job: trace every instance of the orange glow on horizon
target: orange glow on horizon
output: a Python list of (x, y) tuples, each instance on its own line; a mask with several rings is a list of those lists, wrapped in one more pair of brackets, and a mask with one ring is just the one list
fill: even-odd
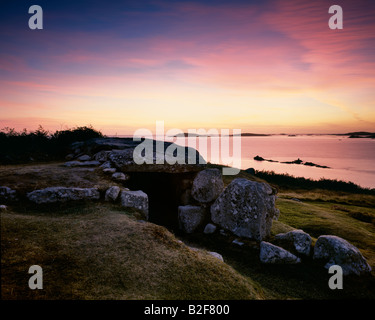
[[(39, 124), (51, 131), (90, 124), (108, 135), (131, 135), (139, 128), (154, 130), (156, 121), (164, 120), (166, 129), (177, 128), (186, 131), (193, 128), (240, 129), (244, 132), (265, 133), (343, 133), (353, 131), (374, 131), (375, 125), (374, 73), (375, 64), (370, 51), (375, 29), (375, 21), (369, 19), (370, 13), (364, 13), (345, 0), (343, 4), (353, 6), (353, 10), (345, 10), (344, 30), (333, 31), (328, 28), (328, 17), (325, 1), (272, 1), (274, 10), (259, 11), (257, 5), (226, 6), (186, 3), (163, 7), (160, 13), (144, 12), (145, 16), (158, 21), (173, 21), (166, 30), (175, 29), (182, 35), (163, 33), (125, 38), (109, 30), (80, 30), (72, 33), (46, 29), (43, 35), (31, 34), (36, 47), (45, 45), (49, 49), (30, 56), (5, 53), (0, 55), (0, 128), (13, 127), (17, 130), (37, 128)], [(24, 51), (14, 47), (15, 52)]]

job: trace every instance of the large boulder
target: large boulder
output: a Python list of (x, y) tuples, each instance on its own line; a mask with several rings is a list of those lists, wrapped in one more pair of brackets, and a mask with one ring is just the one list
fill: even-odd
[(223, 228), (229, 230), (239, 237), (246, 237), (260, 241), (269, 236), (272, 225), (272, 219), (278, 219), (279, 211), (275, 206), (276, 197), (275, 192), (268, 184), (256, 182), (241, 178), (237, 178), (232, 181), (216, 200), (211, 207), (211, 218), (213, 222), (219, 225)]
[(81, 142), (75, 142), (70, 146), (71, 150), (77, 153), (84, 153), (89, 155), (93, 155), (103, 150), (106, 151), (117, 149), (119, 150), (129, 148), (133, 148), (140, 142), (134, 142), (132, 138), (112, 138), (105, 137), (101, 138), (94, 138)]
[(205, 233), (203, 234), (211, 234), (215, 232), (217, 228), (216, 226), (210, 223), (208, 223), (205, 227), (203, 232)]
[[(158, 141), (150, 139), (118, 138), (106, 138), (95, 138), (82, 142), (76, 142), (70, 145), (71, 153), (77, 155), (87, 154), (97, 161), (100, 162), (110, 161), (112, 165), (120, 171), (125, 172), (196, 172), (201, 169), (201, 165), (205, 165), (206, 161), (202, 157), (197, 150), (189, 147), (184, 147), (179, 144), (166, 141)], [(143, 164), (143, 160), (148, 160), (144, 163)]]
[(112, 174), (112, 178), (117, 181), (125, 181), (129, 179), (130, 178), (129, 175), (125, 174), (121, 172), (116, 172)]
[(145, 216), (147, 220), (148, 218), (148, 213), (149, 209), (148, 198), (147, 194), (140, 190), (136, 191), (124, 190), (123, 192), (122, 190), (120, 197), (122, 206), (128, 208), (134, 208), (140, 210)]
[(203, 222), (206, 214), (206, 212), (205, 208), (198, 206), (187, 205), (185, 206), (179, 206), (178, 209), (178, 217), (179, 225), (180, 229), (187, 233), (191, 233), (195, 231)]
[(101, 162), (105, 162), (108, 161), (108, 157), (111, 151), (105, 150), (103, 150), (99, 152), (94, 155), (93, 158), (97, 161)]
[(196, 200), (201, 203), (209, 203), (213, 201), (221, 194), (224, 189), (224, 185), (221, 172), (219, 169), (206, 169), (199, 172), (196, 176), (193, 182), (191, 191), (192, 197)]
[(17, 200), (17, 195), (16, 191), (11, 189), (11, 188), (4, 186), (0, 186), (0, 201), (13, 201)]
[(91, 159), (92, 158), (88, 155), (81, 155), (83, 156), (79, 156), (77, 159), (77, 160), (82, 161), (90, 161)]
[[(105, 161), (107, 162), (102, 163), (99, 167), (103, 169), (103, 170), (106, 169), (112, 168), (111, 162), (109, 161)], [(114, 169), (114, 173), (116, 171), (115, 167)]]
[(126, 149), (120, 150), (115, 150), (111, 151), (108, 155), (108, 158), (113, 164), (116, 168), (121, 168), (124, 166), (130, 165), (134, 165), (135, 163), (133, 159), (133, 153), (134, 149), (130, 148)]
[(209, 254), (223, 262), (224, 262), (224, 260), (221, 254), (220, 254), (216, 252), (208, 252), (208, 254)]
[(116, 186), (112, 186), (106, 190), (105, 197), (105, 201), (116, 201), (121, 190), (120, 187)]
[(38, 204), (52, 203), (82, 200), (98, 200), (100, 197), (99, 189), (95, 188), (80, 188), (58, 187), (49, 187), (47, 188), (33, 191), (27, 194), (27, 198), (31, 201)]
[(280, 240), (280, 241), (292, 246), (297, 253), (309, 256), (312, 240), (311, 236), (307, 233), (302, 230), (294, 230), (289, 232), (277, 234), (275, 237), (275, 240)]
[(262, 241), (260, 245), (260, 260), (262, 263), (273, 264), (296, 264), (301, 262), (300, 258), (297, 257), (290, 252), (278, 246), (272, 244), (268, 242)]
[(359, 275), (366, 273), (371, 272), (371, 268), (365, 259), (357, 248), (344, 239), (336, 236), (330, 235), (321, 235), (317, 240), (315, 244), (313, 258), (322, 260), (326, 263), (325, 266), (326, 269), (333, 265), (339, 265), (342, 269), (344, 275), (354, 274)]
[(171, 173), (186, 172), (195, 172), (200, 170), (200, 165), (206, 164), (205, 160), (202, 157), (197, 150), (188, 147), (184, 147), (174, 143), (145, 139), (142, 141), (132, 141), (127, 143), (127, 147), (116, 150), (112, 150), (108, 155), (108, 159), (119, 171), (126, 172), (167, 172)]

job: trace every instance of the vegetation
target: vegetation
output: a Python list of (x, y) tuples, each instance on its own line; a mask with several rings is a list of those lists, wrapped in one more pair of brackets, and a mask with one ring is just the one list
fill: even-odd
[(302, 177), (295, 177), (291, 175), (287, 174), (279, 174), (272, 171), (256, 171), (256, 177), (263, 179), (272, 184), (277, 184), (280, 188), (297, 189), (302, 189), (309, 190), (318, 189), (327, 190), (348, 192), (355, 193), (371, 194), (375, 195), (375, 189), (363, 188), (352, 182), (347, 182), (339, 180), (326, 179), (322, 178), (319, 180), (315, 180)]
[(1, 147), (0, 152), (0, 164), (6, 164), (25, 163), (31, 160), (42, 161), (47, 161), (61, 159), (65, 156), (69, 147), (73, 142), (84, 141), (94, 138), (103, 137), (101, 132), (96, 130), (91, 126), (76, 127), (71, 129), (62, 130), (52, 133), (46, 130), (41, 125), (37, 130), (29, 132), (25, 129), (20, 132), (18, 132), (11, 128), (5, 128), (0, 131), (0, 143)]
[[(9, 204), (7, 212), (1, 212), (1, 242), (2, 290), (1, 294), (3, 299), (259, 299), (263, 298), (262, 291), (250, 279), (239, 274), (235, 269), (213, 257), (204, 250), (195, 251), (179, 242), (177, 238), (164, 227), (138, 221), (145, 218), (136, 210), (126, 210), (117, 204), (112, 205), (98, 202), (36, 206), (24, 200), (26, 192), (51, 186), (97, 187), (102, 194), (110, 185), (115, 185), (110, 176), (105, 174), (100, 169), (63, 167), (60, 162), (49, 163), (10, 165), (0, 167), (0, 180), (3, 184), (16, 189), (20, 198), (19, 202)], [(44, 289), (31, 291), (27, 286), (29, 266), (35, 264), (42, 265), (44, 273)]]
[[(15, 203), (10, 203), (6, 211), (1, 212), (1, 299), (211, 299), (375, 299), (375, 276), (375, 196), (372, 190), (362, 189), (357, 186), (336, 181), (326, 183), (283, 175), (252, 175), (243, 170), (236, 176), (223, 176), (225, 186), (238, 177), (259, 181), (266, 181), (278, 190), (276, 206), (281, 210), (279, 220), (273, 222), (270, 238), (265, 240), (273, 242), (275, 234), (301, 228), (313, 237), (313, 244), (320, 235), (327, 234), (336, 235), (345, 239), (357, 247), (373, 269), (370, 275), (344, 277), (344, 290), (330, 290), (327, 285), (330, 274), (310, 256), (303, 259), (303, 265), (263, 265), (259, 260), (259, 243), (246, 239), (238, 239), (246, 244), (241, 246), (233, 245), (234, 235), (223, 236), (218, 232), (208, 235), (200, 233), (188, 235), (171, 232), (164, 227), (143, 221), (143, 216), (135, 210), (126, 210), (117, 204), (98, 202), (37, 206), (25, 201), (25, 192), (56, 185), (80, 187), (97, 187), (102, 194), (110, 185), (116, 184), (99, 169), (85, 168), (69, 168), (61, 166), (61, 162), (32, 164), (16, 164), (0, 166), (0, 184), (16, 189), (21, 199)], [(30, 290), (27, 284), (30, 276), (26, 270), (35, 263), (43, 267), (44, 290)], [(210, 250), (223, 255), (224, 263), (210, 255)], [(207, 167), (222, 169), (220, 165), (208, 164)]]
[(105, 175), (101, 169), (97, 169), (93, 172), (93, 168), (89, 168), (73, 167), (68, 169), (60, 164), (62, 162), (52, 162), (50, 163), (39, 163), (12, 165), (0, 165), (0, 181), (2, 186), (10, 186), (15, 189), (22, 200), (26, 198), (26, 193), (34, 190), (47, 188), (52, 186), (71, 187), (75, 187), (98, 188), (100, 192), (104, 192), (111, 185), (121, 185), (110, 179), (110, 175)]
[[(371, 275), (359, 277), (355, 276), (348, 276), (344, 278), (344, 290), (330, 290), (327, 284), (330, 276), (324, 268), (313, 260), (311, 256), (303, 259), (303, 265), (262, 265), (259, 261), (259, 248), (257, 242), (240, 239), (247, 245), (243, 247), (236, 247), (231, 242), (238, 237), (233, 236), (225, 237), (218, 235), (205, 235), (193, 234), (185, 238), (194, 245), (199, 245), (205, 249), (218, 252), (223, 255), (225, 261), (238, 271), (242, 275), (252, 279), (263, 291), (266, 299), (375, 299), (375, 244), (373, 240), (375, 236), (375, 195), (367, 194), (367, 190), (356, 189), (358, 193), (321, 189), (306, 189), (303, 180), (298, 180), (287, 185), (284, 180), (281, 184), (272, 183), (273, 187), (279, 189), (276, 204), (280, 211), (280, 218), (272, 224), (271, 237), (267, 240), (272, 242), (275, 235), (297, 229), (302, 229), (313, 237), (313, 245), (319, 236), (328, 234), (342, 237), (357, 247), (369, 263), (373, 270)], [(239, 177), (257, 181), (263, 181), (259, 175), (253, 176), (242, 170), (237, 176), (224, 176), (224, 184), (228, 184), (234, 179)], [(209, 167), (221, 168), (220, 166), (209, 164)], [(288, 177), (287, 181), (292, 181), (294, 177)], [(334, 181), (332, 185), (337, 188)]]
[[(65, 207), (52, 207), (41, 210), (20, 208), (1, 214), (1, 257), (2, 273), (1, 294), (3, 299), (145, 299), (263, 299), (262, 291), (248, 278), (241, 275), (230, 266), (220, 261), (203, 250), (193, 250), (176, 239), (166, 228), (149, 223), (137, 221), (133, 213), (114, 204), (76, 204)], [(43, 290), (30, 290), (27, 285), (30, 275), (26, 272), (32, 264), (39, 264), (43, 269)]]

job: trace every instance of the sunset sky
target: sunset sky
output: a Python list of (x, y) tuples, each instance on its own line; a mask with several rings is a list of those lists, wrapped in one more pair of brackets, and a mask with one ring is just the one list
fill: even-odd
[[(244, 132), (267, 133), (342, 133), (352, 131), (375, 131), (375, 0), (326, 1), (314, 0), (224, 1), (220, 0), (194, 1), (12, 1), (8, 0), (1, 3), (0, 14), (0, 127), (35, 130), (39, 125), (53, 131), (75, 126), (91, 125), (106, 134), (131, 134), (140, 127), (154, 130), (156, 121), (164, 121), (166, 128), (240, 129)], [(332, 4), (341, 5), (344, 13), (344, 30), (331, 30), (328, 25), (329, 15), (328, 10)], [(44, 30), (29, 30), (29, 6), (37, 4), (43, 8)]]

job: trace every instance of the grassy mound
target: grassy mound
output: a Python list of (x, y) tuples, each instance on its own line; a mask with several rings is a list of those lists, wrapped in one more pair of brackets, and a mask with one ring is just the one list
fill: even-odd
[(15, 165), (0, 165), (0, 181), (2, 186), (10, 186), (17, 191), (17, 194), (24, 199), (27, 193), (38, 189), (42, 189), (53, 186), (72, 187), (84, 187), (89, 188), (96, 187), (103, 193), (109, 186), (116, 185), (122, 186), (111, 179), (111, 175), (103, 173), (101, 168), (74, 167), (68, 168), (63, 166), (63, 162), (51, 162), (49, 163), (21, 164)]
[[(137, 221), (133, 216), (117, 207), (104, 204), (78, 204), (72, 207), (39, 211), (18, 212), (10, 211), (1, 214), (1, 261), (2, 269), (1, 294), (3, 299), (253, 299), (262, 298), (262, 293), (249, 278), (242, 276), (231, 267), (212, 256), (203, 250), (195, 251), (179, 241), (163, 227), (149, 223)], [(43, 290), (29, 290), (28, 285), (28, 268), (35, 263), (43, 268)]]
[[(279, 191), (276, 206), (281, 210), (279, 220), (273, 222), (270, 238), (265, 240), (272, 242), (275, 234), (301, 228), (311, 235), (314, 243), (320, 235), (331, 234), (346, 239), (358, 248), (373, 269), (372, 274), (360, 277), (350, 276), (344, 278), (344, 290), (330, 290), (328, 286), (329, 274), (309, 256), (301, 265), (265, 265), (259, 262), (259, 242), (243, 239), (238, 239), (246, 244), (241, 247), (231, 242), (238, 237), (231, 235), (223, 236), (218, 232), (208, 235), (200, 233), (176, 236), (163, 227), (139, 220), (141, 216), (138, 212), (125, 210), (118, 205), (99, 202), (81, 203), (36, 207), (24, 201), (26, 192), (54, 185), (84, 187), (98, 187), (101, 192), (115, 183), (98, 169), (86, 168), (67, 168), (58, 163), (41, 164), (0, 166), (0, 178), (2, 184), (16, 189), (21, 198), (18, 203), (9, 203), (9, 209), (1, 214), (1, 293), (3, 299), (222, 299), (375, 299), (375, 227), (375, 196), (370, 194), (317, 189), (305, 189), (300, 184), (297, 188), (272, 184)], [(44, 269), (44, 290), (29, 290), (28, 285), (28, 268), (35, 263)], [(258, 181), (262, 180), (242, 171), (237, 176), (223, 176), (226, 186), (235, 178), (241, 177)], [(224, 258), (224, 263), (210, 255), (208, 251), (219, 252)], [(197, 252), (189, 247), (200, 248)], [(208, 166), (221, 168), (215, 165)]]

